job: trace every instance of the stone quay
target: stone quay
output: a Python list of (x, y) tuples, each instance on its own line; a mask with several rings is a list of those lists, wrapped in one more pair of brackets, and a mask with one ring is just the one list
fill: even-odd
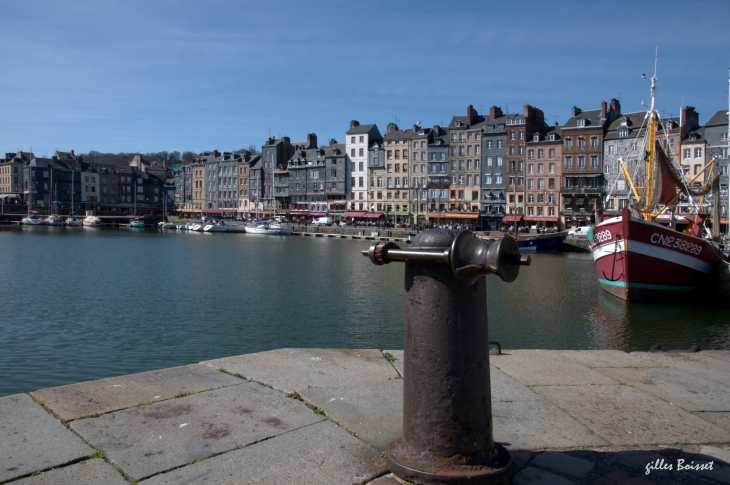
[[(284, 349), (219, 359), (191, 365), (52, 388), (0, 398), (0, 483), (19, 485), (150, 484), (356, 484), (395, 485), (399, 483), (387, 470), (384, 449), (402, 433), (403, 351), (363, 349)], [(730, 484), (730, 351), (702, 351), (697, 353), (590, 351), (504, 350), (501, 355), (490, 355), (494, 439), (509, 450), (513, 459), (513, 484)]]

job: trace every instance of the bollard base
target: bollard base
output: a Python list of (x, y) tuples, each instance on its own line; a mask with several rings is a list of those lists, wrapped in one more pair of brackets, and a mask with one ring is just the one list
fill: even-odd
[(512, 474), (512, 458), (508, 451), (501, 445), (495, 443), (494, 458), (490, 460), (482, 460), (467, 456), (459, 455), (452, 457), (440, 457), (426, 451), (411, 450), (400, 437), (389, 444), (386, 457), (388, 469), (401, 480), (420, 485), (458, 485), (462, 484), (477, 485), (509, 485)]

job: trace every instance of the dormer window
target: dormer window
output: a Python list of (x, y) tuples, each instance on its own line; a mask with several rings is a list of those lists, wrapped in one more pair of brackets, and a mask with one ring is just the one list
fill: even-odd
[(422, 135), (421, 136), (425, 134), (425, 131), (422, 129), (418, 131), (418, 135)]
[(461, 121), (459, 121), (457, 120), (455, 124), (456, 127), (461, 127), (462, 125)]
[[(697, 140), (697, 136), (694, 134), (693, 134), (689, 136), (689, 140), (691, 141), (695, 141)], [(725, 136), (727, 136), (726, 134)]]
[(628, 137), (629, 131), (627, 128), (620, 128), (617, 133), (618, 137), (625, 138), (623, 137)]
[(533, 140), (534, 142), (538, 142), (539, 140), (539, 136), (540, 135), (537, 134), (533, 135)]
[(555, 141), (555, 136), (554, 134), (550, 134), (549, 136), (549, 140), (551, 141)]
[(628, 125), (628, 121), (627, 118), (623, 118), (621, 121), (621, 126), (626, 126)]
[(585, 127), (585, 119), (578, 119), (577, 122), (577, 126), (580, 127)]

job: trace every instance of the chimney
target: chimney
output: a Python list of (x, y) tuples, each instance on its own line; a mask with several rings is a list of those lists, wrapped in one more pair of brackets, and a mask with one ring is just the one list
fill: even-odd
[(71, 156), (75, 156), (74, 150), (73, 149), (71, 150), (70, 151)]
[(468, 126), (472, 125), (478, 115), (477, 111), (476, 111), (471, 104), (467, 108), (466, 122)]
[(617, 99), (613, 98), (610, 103), (610, 110), (616, 113), (617, 115), (621, 113), (621, 110), (620, 103)]
[(330, 140), (329, 145), (330, 147), (334, 147), (337, 143), (337, 140), (333, 138), (331, 139)]
[(607, 103), (604, 101), (602, 101), (601, 106), (601, 113), (602, 119), (606, 119), (607, 117)]
[(213, 151), (213, 156), (215, 157), (219, 157), (221, 154), (217, 149)]
[(360, 123), (356, 120), (351, 120), (350, 123), (350, 129), (354, 128), (360, 125)]
[(523, 107), (523, 114), (525, 117), (529, 117), (530, 113), (530, 112), (532, 109), (532, 107), (528, 104), (524, 104)]
[(582, 111), (578, 107), (574, 106), (572, 108), (572, 116), (574, 117), (581, 113)]
[(490, 109), (490, 113), (489, 117), (492, 121), (493, 120), (504, 115), (500, 107), (496, 106), (491, 106)]
[(413, 128), (413, 130), (416, 134), (421, 128), (420, 124), (416, 123), (414, 123)]
[(390, 123), (387, 125), (386, 132), (388, 134), (399, 130), (398, 126), (394, 123)]
[(311, 133), (307, 135), (307, 139), (308, 149), (313, 149), (317, 148), (317, 136), (315, 133)]

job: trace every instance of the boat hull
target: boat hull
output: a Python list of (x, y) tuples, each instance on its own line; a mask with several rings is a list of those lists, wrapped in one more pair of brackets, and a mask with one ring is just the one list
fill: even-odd
[(249, 234), (274, 235), (291, 235), (293, 231), (293, 228), (289, 226), (284, 226), (286, 227), (272, 228), (250, 227), (246, 227), (246, 233)]
[(562, 233), (538, 235), (531, 237), (526, 237), (524, 238), (520, 237), (517, 242), (521, 251), (553, 251), (558, 249), (562, 244), (566, 237), (566, 233)]
[(591, 249), (596, 267), (599, 282), (604, 290), (627, 301), (656, 301), (689, 303), (687, 297), (700, 296), (713, 287), (717, 267), (721, 260), (720, 252), (710, 241), (674, 231), (657, 223), (631, 218), (626, 210), (622, 216), (602, 222), (594, 228)]

